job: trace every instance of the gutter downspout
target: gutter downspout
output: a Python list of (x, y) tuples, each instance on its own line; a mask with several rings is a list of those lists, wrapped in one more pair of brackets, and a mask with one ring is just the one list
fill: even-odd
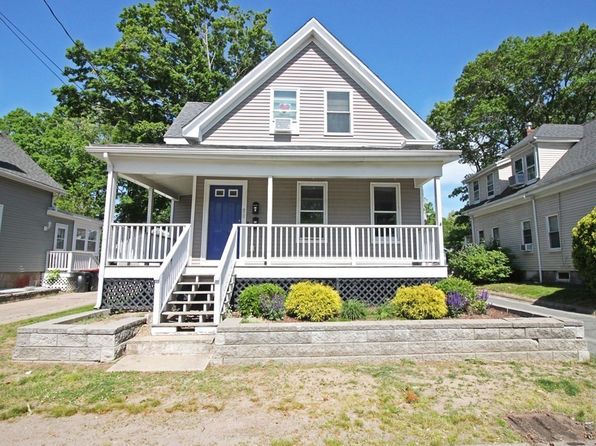
[[(537, 252), (538, 264), (539, 282), (542, 283), (543, 282), (542, 273), (542, 263), (540, 245), (540, 239), (538, 229), (537, 220), (537, 216), (535, 200), (532, 196), (531, 198), (532, 202), (532, 207), (534, 223), (534, 229), (536, 236), (536, 250)], [(525, 194), (523, 198), (528, 198)]]

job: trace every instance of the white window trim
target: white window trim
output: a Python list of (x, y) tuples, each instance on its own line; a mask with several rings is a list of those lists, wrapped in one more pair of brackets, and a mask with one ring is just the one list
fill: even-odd
[[(557, 271), (556, 274), (556, 281), (559, 282), (564, 282), (568, 283), (571, 282), (571, 275), (569, 271)], [(561, 272), (562, 273), (570, 275), (569, 276), (568, 278), (564, 279), (560, 277)]]
[[(549, 251), (556, 252), (561, 251), (562, 246), (561, 239), (560, 219), (559, 214), (553, 214), (545, 216), (545, 221), (546, 235), (548, 243)], [(554, 217), (556, 216), (557, 217), (557, 221), (558, 227), (557, 227), (559, 235), (559, 243), (560, 247), (556, 248), (551, 247), (550, 238), (550, 234), (549, 219), (550, 217)]]
[[(100, 229), (83, 225), (78, 225), (75, 221), (73, 228), (72, 243), (71, 247), (73, 252), (92, 253), (98, 256), (100, 245)], [(84, 250), (76, 250), (77, 233), (78, 229), (85, 229), (85, 241)], [(97, 237), (95, 241), (96, 245), (94, 251), (88, 251), (88, 242), (89, 232), (91, 232), (94, 231), (97, 233)]]
[[(471, 182), (470, 197), (471, 203), (478, 203), (480, 200), (480, 192), (479, 181), (477, 180), (475, 180)], [(475, 199), (474, 196), (474, 184), (477, 184), (478, 186), (478, 199)]]
[(402, 220), (401, 196), (401, 192), (400, 183), (388, 182), (370, 182), (370, 217), (371, 225), (375, 225), (374, 220), (375, 211), (374, 192), (374, 187), (394, 187), (396, 191), (397, 221), (397, 225), (400, 225)]
[(0, 204), (0, 232), (2, 228), (3, 216), (4, 205), (2, 204)]
[(300, 129), (300, 89), (291, 87), (283, 88), (285, 87), (275, 87), (271, 88), (270, 95), (270, 135), (279, 135), (285, 133), (279, 133), (275, 132), (273, 112), (274, 112), (274, 97), (275, 91), (292, 91), (296, 92), (296, 122), (292, 126), (291, 132), (284, 134), (289, 135), (299, 135)]
[(323, 224), (327, 224), (328, 220), (328, 182), (298, 181), (297, 184), (297, 190), (296, 213), (296, 224), (300, 224), (301, 206), (301, 186), (323, 186)]
[[(486, 177), (486, 183), (487, 197), (494, 197), (495, 193), (495, 189), (494, 172), (490, 172)], [(493, 179), (492, 180), (492, 193), (489, 192), (489, 178)]]
[[(523, 184), (531, 184), (539, 180), (540, 176), (538, 160), (538, 155), (537, 150), (533, 149), (532, 151), (529, 151), (519, 155), (518, 157), (512, 160), (512, 166), (513, 174), (517, 181), (517, 173), (515, 169), (515, 163), (521, 160), (522, 164), (523, 174)], [(532, 152), (534, 156), (534, 162), (535, 176), (532, 180), (528, 179), (528, 175), (527, 158)]]
[[(331, 136), (329, 137), (338, 136), (340, 137), (345, 136), (354, 136), (353, 115), (353, 91), (350, 89), (323, 89), (324, 101), (324, 136)], [(341, 92), (349, 94), (349, 100), (350, 132), (328, 132), (327, 127), (327, 92)]]
[(494, 234), (494, 230), (496, 229), (499, 233), (499, 238), (498, 243), (500, 246), (500, 231), (499, 227), (492, 227), (491, 230), (491, 237), (493, 242), (495, 241)]
[(532, 226), (530, 218), (525, 220), (522, 220), (520, 223), (521, 237), (521, 243), (522, 245), (526, 244), (524, 238), (524, 223), (527, 222), (529, 223), (532, 240), (531, 244), (533, 245), (535, 242), (534, 240), (535, 236), (532, 232)]
[[(61, 223), (57, 223), (56, 222), (55, 227), (55, 228), (53, 250), (62, 251), (66, 251), (67, 249), (68, 229), (68, 225), (66, 224)], [(57, 246), (57, 240), (58, 230), (61, 229), (65, 229), (64, 244), (64, 248), (62, 249), (58, 249)]]

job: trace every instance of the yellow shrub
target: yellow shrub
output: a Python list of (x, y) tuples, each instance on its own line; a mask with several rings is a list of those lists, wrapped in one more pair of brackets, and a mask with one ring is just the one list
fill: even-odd
[(338, 292), (330, 286), (318, 283), (308, 282), (300, 282), (291, 286), (285, 302), (285, 307), (288, 314), (299, 319), (314, 321), (324, 321), (339, 314), (342, 307), (342, 302)]
[(445, 294), (440, 290), (429, 284), (423, 284), (418, 286), (404, 287), (400, 287), (397, 292), (393, 302), (398, 312), (404, 317), (408, 319), (435, 319), (445, 317), (448, 311)]

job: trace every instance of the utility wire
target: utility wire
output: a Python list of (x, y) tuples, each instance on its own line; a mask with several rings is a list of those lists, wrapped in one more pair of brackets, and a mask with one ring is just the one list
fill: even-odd
[(7, 28), (26, 48), (46, 67), (62, 84), (67, 85), (63, 78), (52, 69), (33, 49), (33, 48), (26, 43), (21, 37), (7, 22), (4, 18), (4, 13), (0, 18), (0, 22), (2, 22)]

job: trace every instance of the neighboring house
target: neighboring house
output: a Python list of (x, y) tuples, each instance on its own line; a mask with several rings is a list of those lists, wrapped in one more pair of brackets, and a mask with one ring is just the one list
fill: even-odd
[(470, 217), (474, 242), (492, 241), (509, 250), (514, 256), (514, 266), (523, 272), (527, 280), (574, 282), (580, 282), (577, 272), (574, 268), (571, 252), (571, 231), (579, 219), (591, 211), (596, 205), (596, 120), (582, 125), (567, 125), (545, 124), (534, 130), (529, 129), (525, 138), (505, 152), (500, 160), (466, 179), (469, 190), (470, 204), (462, 213)]
[(43, 271), (56, 268), (62, 272), (61, 277), (46, 284), (67, 289), (73, 285), (73, 273), (77, 271), (98, 268), (99, 240), (102, 221), (58, 211), (53, 205), (54, 197), (64, 192), (63, 188), (55, 181), (7, 136), (0, 133), (0, 289), (5, 288), (21, 287), (41, 284)]
[[(108, 163), (108, 184), (98, 306), (131, 309), (153, 308), (153, 332), (172, 331), (179, 327), (213, 331), (232, 296), (251, 283), (270, 281), (286, 286), (302, 278), (323, 281), (336, 285), (344, 298), (362, 298), (376, 303), (393, 295), (398, 286), (447, 277), (441, 225), (424, 225), (422, 185), (434, 180), (436, 213), (441, 223), (440, 179), (443, 165), (458, 158), (459, 152), (432, 149), (437, 140), (434, 131), (368, 68), (313, 18), (214, 103), (187, 103), (164, 136), (166, 145), (92, 145), (88, 151)], [(112, 223), (116, 178), (125, 178), (173, 200), (172, 224)]]

